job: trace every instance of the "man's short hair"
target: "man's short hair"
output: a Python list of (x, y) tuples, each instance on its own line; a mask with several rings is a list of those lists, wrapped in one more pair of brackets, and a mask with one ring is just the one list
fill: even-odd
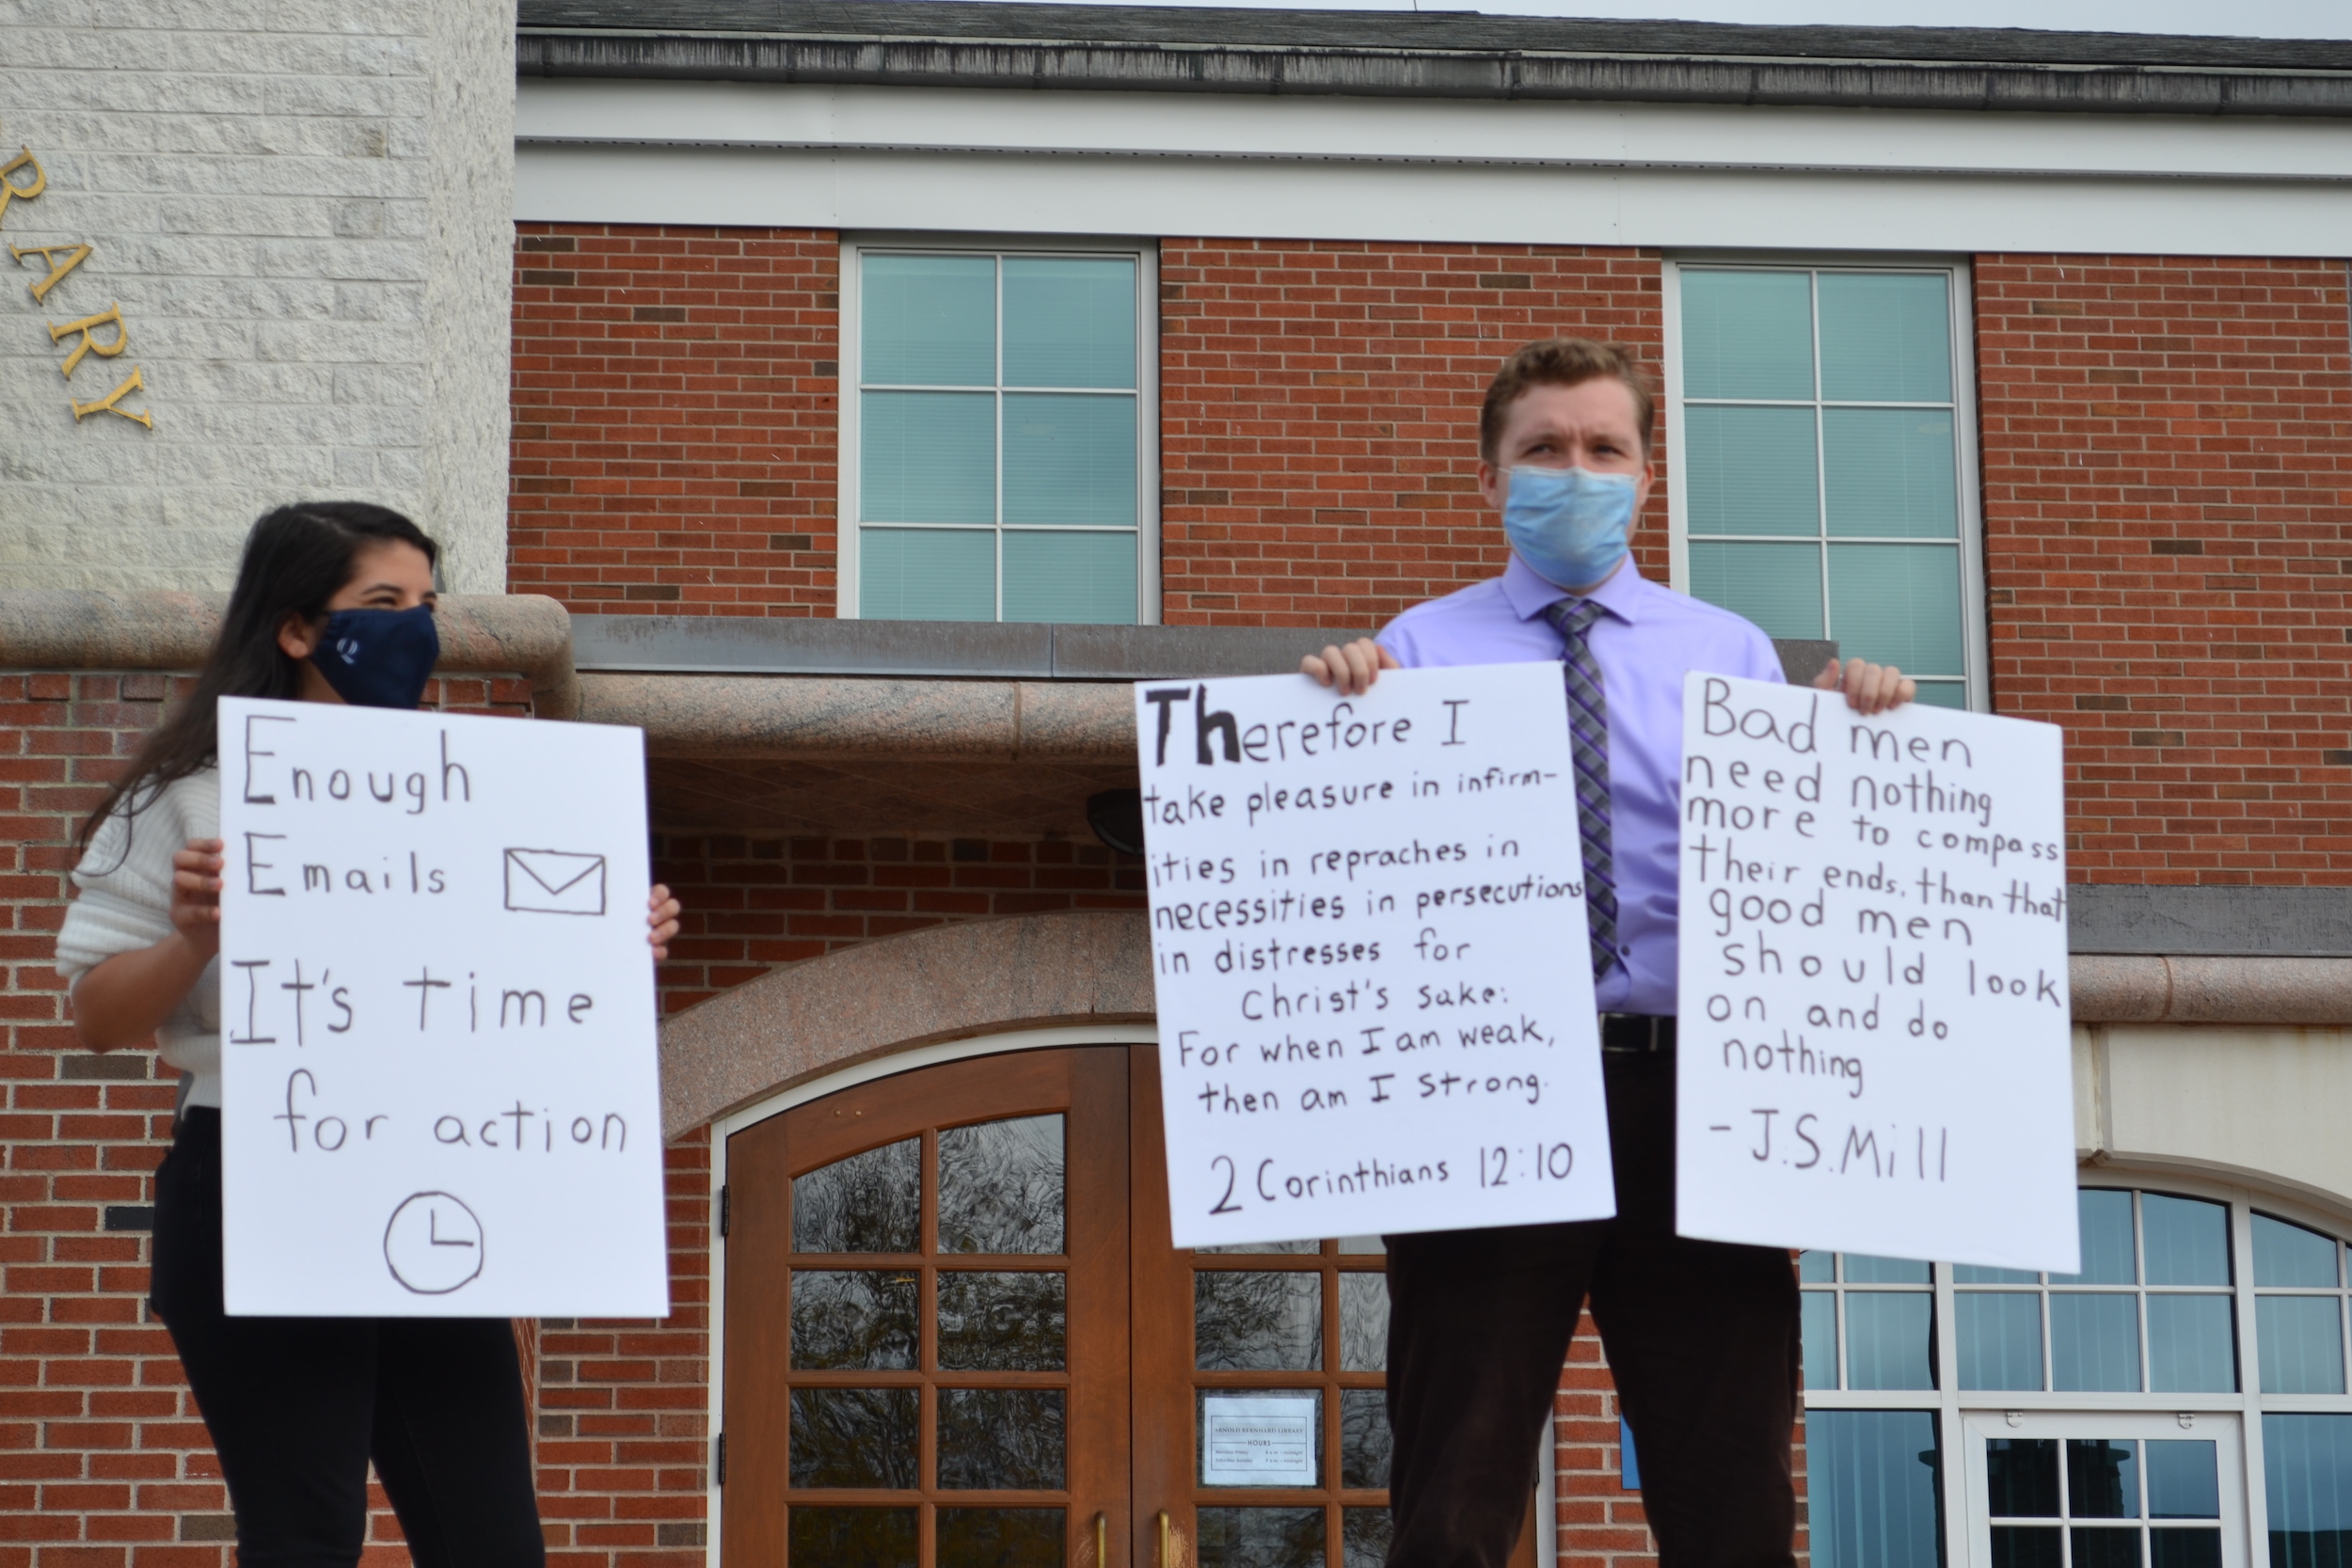
[(1532, 388), (1543, 385), (1572, 386), (1601, 377), (1613, 377), (1626, 386), (1632, 399), (1639, 437), (1645, 457), (1649, 449), (1655, 401), (1648, 384), (1629, 350), (1581, 338), (1554, 338), (1527, 344), (1504, 360), (1485, 396), (1480, 421), (1480, 456), (1493, 464), (1511, 406)]

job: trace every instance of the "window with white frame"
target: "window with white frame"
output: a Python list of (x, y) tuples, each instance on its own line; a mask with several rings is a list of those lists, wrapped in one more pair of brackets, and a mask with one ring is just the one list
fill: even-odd
[(1921, 700), (1953, 707), (1984, 706), (1981, 600), (1963, 269), (1957, 266), (1736, 265), (1689, 262), (1670, 267), (1668, 382), (1677, 587), (1748, 618), (1775, 638), (1836, 640), (1843, 654), (1893, 663), (1919, 679)]
[(2352, 1395), (2347, 1395), (2347, 1268), (2344, 1243), (2318, 1225), (2265, 1212), (2244, 1195), (2088, 1187), (2078, 1193), (2083, 1270), (2070, 1276), (1814, 1252), (1800, 1257), (1811, 1551), (1818, 1568), (2340, 1568), (2352, 1563)]
[(1151, 258), (1147, 252), (851, 244), (845, 246), (842, 490), (844, 531), (842, 616), (886, 619), (1135, 624), (1154, 618), (1156, 453), (1149, 318)]

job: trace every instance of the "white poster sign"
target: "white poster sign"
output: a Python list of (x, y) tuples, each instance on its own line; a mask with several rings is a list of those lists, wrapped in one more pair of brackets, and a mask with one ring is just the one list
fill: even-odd
[(1201, 1485), (1297, 1487), (1318, 1485), (1316, 1467), (1318, 1401), (1314, 1396), (1204, 1396), (1201, 1401)]
[(1865, 718), (1834, 693), (1693, 673), (1686, 678), (1681, 838), (1677, 1228), (1691, 1237), (2058, 1272), (2077, 1269), (2060, 733), (2055, 726), (1915, 705)]
[(1302, 676), (1138, 684), (1136, 689), (1173, 1236), (1179, 1247), (1601, 1217), (1614, 1212), (1562, 677), (1556, 663), (1388, 672), (1364, 697), (1343, 699)]
[(229, 698), (220, 703), (225, 1243), (227, 1306), (231, 1314), (660, 1317), (668, 1311), (654, 983), (644, 916), (648, 874), (642, 731), (625, 728)]

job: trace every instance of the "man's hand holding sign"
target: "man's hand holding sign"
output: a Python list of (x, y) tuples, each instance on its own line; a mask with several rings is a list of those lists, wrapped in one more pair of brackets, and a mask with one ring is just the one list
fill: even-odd
[(1539, 721), (1558, 689), (1553, 670), (1527, 665), (1397, 674), (1368, 699), (1340, 698), (1295, 675), (1136, 687), (1174, 1238), (1182, 1246), (1381, 1230), (1419, 1230), (1592, 1217), (1613, 1212), (1589, 974), (1556, 958), (1584, 945), (1583, 895), (1565, 724)]
[(2065, 1273), (2078, 1268), (2074, 1190), (2060, 736), (2049, 725), (1915, 706), (1870, 717), (1808, 691), (1694, 673), (1686, 677), (1681, 895), (1686, 933), (1680, 982), (1678, 1229), (1685, 1235)]

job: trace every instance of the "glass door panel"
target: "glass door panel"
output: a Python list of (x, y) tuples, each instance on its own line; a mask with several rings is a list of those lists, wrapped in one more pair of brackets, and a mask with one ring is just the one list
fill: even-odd
[(2243, 1568), (2248, 1561), (2240, 1425), (2233, 1415), (1978, 1413), (1963, 1416), (1970, 1561), (1979, 1568)]

